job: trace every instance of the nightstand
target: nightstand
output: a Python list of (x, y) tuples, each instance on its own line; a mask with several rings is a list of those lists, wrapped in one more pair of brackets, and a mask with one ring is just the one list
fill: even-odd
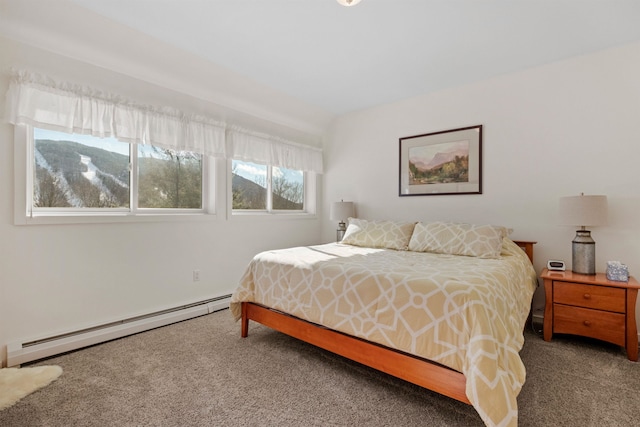
[(570, 271), (550, 271), (545, 268), (540, 276), (544, 281), (545, 292), (544, 341), (550, 341), (553, 333), (571, 334), (589, 337), (609, 342), (625, 347), (628, 359), (634, 362), (638, 360), (638, 339), (635, 312), (637, 294), (640, 284), (631, 276), (628, 282), (609, 281), (604, 274), (586, 275), (574, 273)]

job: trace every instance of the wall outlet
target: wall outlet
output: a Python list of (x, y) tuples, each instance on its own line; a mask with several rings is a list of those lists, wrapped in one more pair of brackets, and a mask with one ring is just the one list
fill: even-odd
[(200, 270), (193, 270), (193, 281), (195, 282), (200, 281)]

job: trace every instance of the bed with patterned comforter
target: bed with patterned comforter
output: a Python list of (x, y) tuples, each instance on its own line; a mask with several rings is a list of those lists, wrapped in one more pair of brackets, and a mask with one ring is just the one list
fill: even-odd
[(427, 359), (463, 373), (466, 378), (466, 396), (487, 425), (517, 425), (517, 396), (525, 380), (525, 368), (519, 356), (524, 341), (523, 332), (537, 280), (531, 261), (515, 243), (505, 237), (500, 256), (496, 259), (361, 247), (337, 243), (268, 251), (258, 254), (250, 263), (232, 297), (231, 312), (237, 320), (241, 315), (241, 301), (254, 302), (343, 333)]

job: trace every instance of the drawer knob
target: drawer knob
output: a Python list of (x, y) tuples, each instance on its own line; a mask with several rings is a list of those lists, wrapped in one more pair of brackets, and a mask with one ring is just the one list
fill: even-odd
[(589, 320), (585, 320), (584, 319), (583, 324), (588, 327), (591, 326), (591, 322)]
[(586, 293), (583, 295), (584, 299), (591, 299), (591, 295), (587, 293)]

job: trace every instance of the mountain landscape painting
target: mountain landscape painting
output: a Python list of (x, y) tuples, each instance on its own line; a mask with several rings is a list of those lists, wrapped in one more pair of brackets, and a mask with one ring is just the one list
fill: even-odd
[(409, 185), (460, 183), (469, 181), (469, 141), (463, 140), (464, 141), (449, 142), (411, 147), (408, 150), (409, 172)]

